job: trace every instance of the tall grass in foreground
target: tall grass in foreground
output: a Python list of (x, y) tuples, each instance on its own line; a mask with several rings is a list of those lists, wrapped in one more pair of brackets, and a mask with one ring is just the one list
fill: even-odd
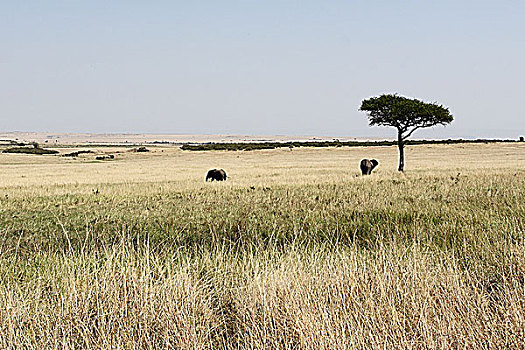
[(61, 189), (49, 187), (1, 199), (0, 236), (0, 348), (121, 349), (153, 348), (196, 349), (238, 348), (243, 349), (371, 349), (481, 349), (525, 349), (525, 177), (523, 171), (508, 172), (490, 171), (459, 176), (445, 172), (356, 178), (341, 182), (285, 184), (251, 188), (243, 185), (215, 184), (200, 189), (182, 190), (168, 183), (101, 185), (99, 193), (93, 193), (90, 187), (72, 186)]
[[(372, 252), (364, 252), (350, 247), (342, 249), (291, 249), (283, 254), (254, 251), (232, 256), (219, 247), (214, 251), (205, 251), (192, 258), (178, 254), (161, 256), (137, 250), (128, 243), (122, 243), (100, 253), (87, 256), (36, 255), (31, 263), (23, 267), (22, 276), (16, 274), (21, 265), (18, 261), (4, 261), (2, 274), (10, 274), (1, 285), (0, 344), (2, 348), (175, 348), (198, 349), (227, 348), (332, 348), (470, 348), (523, 348), (525, 323), (524, 314), (525, 306), (523, 280), (508, 278), (493, 285), (460, 267), (450, 255), (429, 253), (416, 245), (402, 249), (398, 247), (382, 247)], [(518, 262), (522, 271), (525, 263), (521, 255)]]

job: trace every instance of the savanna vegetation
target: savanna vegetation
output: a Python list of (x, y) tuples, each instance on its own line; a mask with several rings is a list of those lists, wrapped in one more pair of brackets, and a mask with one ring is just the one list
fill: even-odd
[[(398, 141), (341, 141), (336, 140), (332, 141), (302, 141), (280, 142), (223, 142), (195, 143), (197, 144), (186, 143), (181, 146), (181, 150), (198, 151), (221, 150), (236, 151), (243, 151), (262, 150), (284, 148), (311, 147), (353, 147), (376, 146), (385, 146), (398, 145)], [(425, 139), (419, 140), (411, 140), (405, 139), (402, 146), (409, 145), (415, 145), (452, 144), (466, 144), (487, 143), (520, 142), (519, 140), (477, 139), (458, 139), (436, 140), (429, 140)]]
[[(93, 162), (93, 154), (79, 152), (76, 158), (2, 153), (0, 163), (0, 348), (89, 349), (445, 349), (524, 349), (525, 344), (525, 143), (497, 143), (493, 144), (415, 145), (406, 148), (411, 169), (403, 173), (396, 172), (396, 146), (280, 149), (243, 152), (190, 152), (168, 147), (153, 147), (146, 153), (98, 150), (116, 155), (112, 162)], [(364, 157), (378, 159), (381, 163), (371, 176), (360, 176), (359, 161)], [(229, 173), (227, 182), (204, 183), (207, 169), (224, 168)]]

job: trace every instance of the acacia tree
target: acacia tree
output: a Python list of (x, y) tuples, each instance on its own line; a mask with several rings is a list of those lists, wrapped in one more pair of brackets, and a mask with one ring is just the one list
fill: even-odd
[(454, 119), (448, 109), (436, 103), (426, 103), (422, 101), (401, 96), (394, 94), (383, 94), (383, 95), (363, 100), (359, 110), (367, 113), (369, 120), (369, 126), (391, 126), (397, 128), (397, 140), (399, 152), (399, 162), (398, 171), (404, 171), (404, 148), (406, 141), (417, 129), (431, 127), (439, 124), (444, 125), (449, 123)]

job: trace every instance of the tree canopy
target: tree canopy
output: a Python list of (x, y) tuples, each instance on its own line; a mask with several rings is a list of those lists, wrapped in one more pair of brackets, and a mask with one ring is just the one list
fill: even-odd
[(454, 119), (448, 109), (436, 103), (426, 103), (417, 99), (413, 99), (393, 94), (385, 94), (380, 96), (367, 99), (362, 101), (360, 111), (368, 112), (369, 120), (369, 125), (388, 126), (396, 127), (400, 134), (402, 142), (412, 135), (415, 130), (434, 126), (439, 124), (444, 125), (449, 123)]

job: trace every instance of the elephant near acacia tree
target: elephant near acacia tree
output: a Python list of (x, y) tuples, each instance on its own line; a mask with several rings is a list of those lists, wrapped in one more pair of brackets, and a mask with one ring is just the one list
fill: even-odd
[(426, 103), (417, 99), (409, 98), (393, 94), (383, 94), (383, 95), (363, 100), (359, 110), (367, 113), (369, 120), (369, 126), (391, 126), (397, 128), (397, 141), (399, 152), (399, 162), (398, 171), (404, 171), (404, 148), (406, 141), (417, 129), (431, 127), (437, 125), (443, 125), (451, 123), (453, 118), (448, 109), (436, 103)]
[(372, 170), (380, 163), (376, 160), (374, 159), (368, 160), (370, 159), (362, 159), (360, 163), (360, 168), (363, 176), (364, 175), (371, 175)]

